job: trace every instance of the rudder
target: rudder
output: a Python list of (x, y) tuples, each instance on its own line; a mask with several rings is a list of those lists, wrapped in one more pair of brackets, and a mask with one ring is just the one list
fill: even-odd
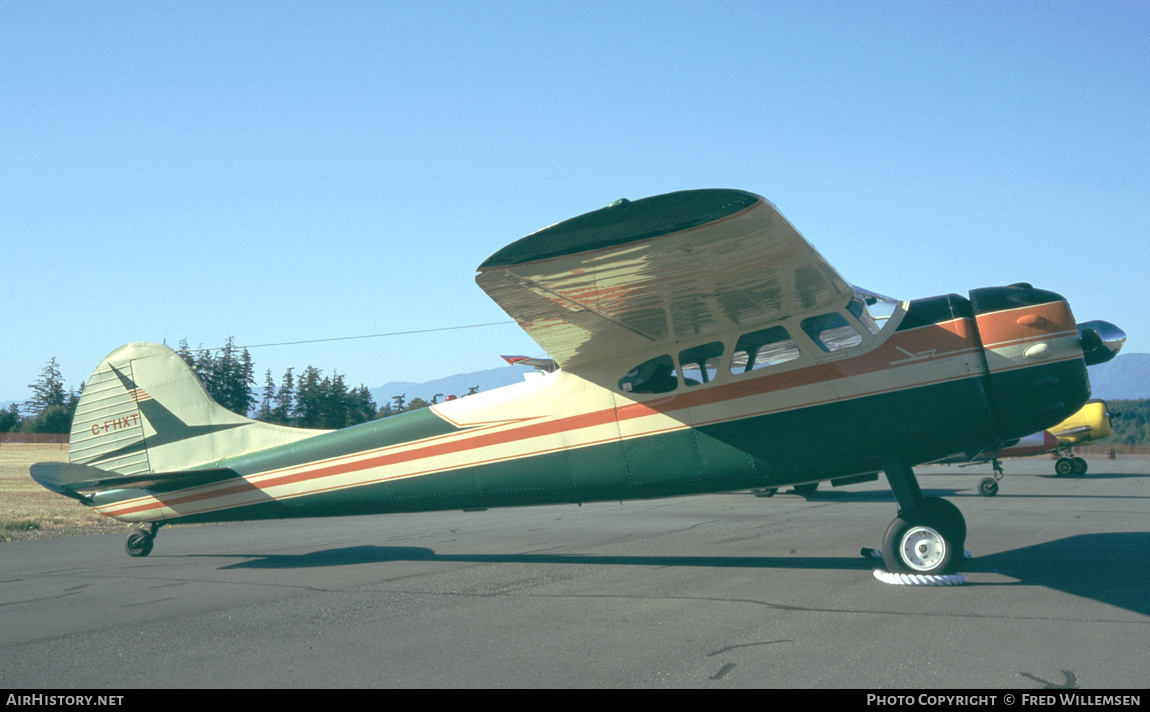
[(164, 345), (140, 342), (121, 346), (102, 360), (85, 385), (72, 425), (69, 461), (122, 475), (137, 475), (207, 466), (221, 459), (314, 436), (322, 431), (288, 428), (255, 421), (229, 411), (211, 398), (196, 375), (176, 352)]

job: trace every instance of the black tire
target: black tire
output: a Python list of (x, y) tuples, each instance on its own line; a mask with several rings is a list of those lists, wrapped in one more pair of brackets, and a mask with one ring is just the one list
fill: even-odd
[(130, 535), (125, 544), (125, 549), (129, 556), (136, 557), (146, 557), (151, 553), (155, 537), (141, 530), (137, 530)]
[(999, 489), (997, 481), (989, 477), (983, 479), (979, 482), (978, 489), (980, 496), (991, 497), (996, 495)]
[(1080, 457), (1073, 458), (1074, 469), (1073, 474), (1076, 476), (1085, 476), (1088, 469), (1087, 461)]
[(793, 489), (796, 494), (806, 495), (814, 493), (819, 488), (819, 483), (817, 482), (798, 485), (795, 485)]
[(1057, 460), (1055, 466), (1055, 473), (1059, 476), (1066, 476), (1072, 474), (1075, 468), (1074, 462), (1072, 458), (1064, 457)]
[(751, 491), (754, 496), (759, 497), (772, 497), (778, 492), (777, 488), (755, 488), (751, 490)]
[(957, 525), (952, 516), (945, 513), (942, 506), (931, 512), (925, 507), (909, 512), (901, 512), (891, 523), (884, 536), (883, 553), (884, 564), (891, 573), (926, 575), (941, 575), (950, 573), (956, 557), (956, 551), (961, 551), (961, 544), (957, 543), (953, 530)]
[(953, 542), (959, 554), (963, 551), (967, 534), (967, 528), (964, 516), (956, 505), (947, 500), (935, 496), (924, 499), (923, 507), (921, 511), (931, 521), (937, 522), (937, 527), (946, 538)]

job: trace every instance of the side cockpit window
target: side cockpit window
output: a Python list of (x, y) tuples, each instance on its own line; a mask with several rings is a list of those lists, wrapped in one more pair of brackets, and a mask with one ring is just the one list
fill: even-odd
[(712, 342), (679, 352), (679, 361), (684, 382), (688, 386), (694, 386), (708, 383), (713, 381), (718, 371), (720, 360), (723, 354), (724, 348), (722, 342)]
[(733, 374), (740, 374), (783, 363), (799, 357), (799, 348), (783, 326), (775, 326), (770, 328), (746, 334), (740, 337), (735, 347), (730, 367)]
[(802, 320), (799, 327), (825, 352), (832, 352), (853, 347), (862, 343), (862, 336), (856, 328), (849, 324), (844, 316), (836, 311)]
[(857, 296), (851, 300), (847, 307), (848, 311), (872, 334), (878, 334), (880, 327), (870, 313), (865, 302)]
[(897, 300), (856, 288), (856, 294), (847, 307), (848, 311), (866, 328), (874, 334), (881, 332), (887, 325), (897, 309), (899, 304)]
[(629, 371), (618, 383), (620, 390), (627, 393), (646, 394), (654, 394), (670, 392), (675, 390), (678, 382), (676, 377), (674, 363), (670, 355), (663, 355), (642, 363)]

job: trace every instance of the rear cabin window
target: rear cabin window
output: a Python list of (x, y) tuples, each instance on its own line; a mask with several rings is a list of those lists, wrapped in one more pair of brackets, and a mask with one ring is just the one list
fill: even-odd
[(674, 363), (670, 355), (663, 355), (642, 363), (629, 371), (619, 382), (619, 389), (625, 393), (648, 394), (654, 394), (670, 392), (676, 390), (678, 383)]
[(783, 326), (777, 326), (746, 334), (740, 337), (733, 353), (730, 369), (733, 374), (740, 374), (783, 363), (799, 357), (799, 350), (797, 345)]
[(849, 324), (844, 316), (837, 312), (829, 313), (805, 319), (800, 323), (801, 329), (825, 352), (832, 352), (853, 347), (862, 343), (862, 335), (854, 327)]
[(679, 352), (679, 361), (684, 383), (688, 386), (694, 386), (708, 383), (713, 381), (718, 371), (720, 360), (723, 354), (724, 348), (722, 342), (712, 342)]

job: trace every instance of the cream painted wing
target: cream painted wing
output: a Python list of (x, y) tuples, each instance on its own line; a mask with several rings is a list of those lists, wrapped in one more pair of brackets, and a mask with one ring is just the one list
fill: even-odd
[(799, 313), (840, 306), (848, 301), (852, 289), (769, 202), (759, 196), (736, 190), (717, 189), (677, 192), (634, 201), (618, 201), (607, 207), (548, 227), (502, 248), (478, 268), (477, 283), (555, 360), (565, 368), (750, 327)]

